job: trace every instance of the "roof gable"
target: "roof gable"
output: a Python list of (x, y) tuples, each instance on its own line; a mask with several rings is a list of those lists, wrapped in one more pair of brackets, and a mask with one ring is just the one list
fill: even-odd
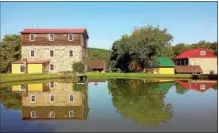
[(159, 62), (159, 66), (162, 67), (163, 66), (168, 67), (166, 66), (174, 67), (175, 66), (172, 60), (171, 60), (167, 57), (160, 57), (158, 58)]
[[(213, 54), (214, 53), (206, 48), (198, 48), (196, 49), (192, 49), (185, 51), (179, 55), (175, 57), (175, 59), (179, 59), (190, 58), (217, 58), (217, 56)], [(200, 51), (204, 51), (207, 53), (204, 55), (200, 55)]]

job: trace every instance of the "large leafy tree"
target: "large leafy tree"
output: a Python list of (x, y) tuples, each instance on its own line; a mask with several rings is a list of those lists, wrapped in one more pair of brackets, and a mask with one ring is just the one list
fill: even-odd
[(172, 105), (170, 104), (166, 104), (164, 101), (165, 94), (166, 94), (169, 88), (167, 89), (161, 87), (159, 83), (152, 83), (148, 82), (146, 83), (142, 80), (135, 80), (115, 79), (111, 79), (108, 83), (108, 90), (109, 88), (111, 95), (112, 93), (112, 98), (113, 104), (117, 110), (119, 112), (126, 118), (130, 118), (134, 120), (136, 122), (140, 124), (144, 124), (149, 126), (153, 126), (160, 125), (160, 123), (165, 122), (172, 118)]
[(11, 62), (16, 60), (19, 59), (20, 59), (21, 55), (21, 46), (20, 35), (12, 34), (14, 35), (5, 35), (1, 43), (0, 58), (0, 72), (2, 73), (6, 72), (10, 72), (10, 70)]
[(141, 66), (142, 68), (147, 67), (151, 67), (153, 64), (156, 57), (156, 56), (160, 55), (163, 47), (164, 46), (169, 45), (173, 38), (172, 35), (167, 32), (167, 28), (162, 30), (158, 27), (146, 26), (147, 27), (136, 28), (131, 35), (125, 35), (121, 37), (122, 38), (118, 40), (113, 43), (110, 61), (111, 61), (111, 68), (114, 69), (120, 69), (123, 71), (131, 71), (129, 68), (129, 63), (134, 60), (138, 62)]

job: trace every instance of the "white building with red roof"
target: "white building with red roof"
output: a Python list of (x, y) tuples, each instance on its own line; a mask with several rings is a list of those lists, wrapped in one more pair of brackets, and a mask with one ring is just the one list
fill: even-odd
[(214, 53), (206, 48), (198, 48), (196, 49), (191, 49), (180, 54), (181, 55), (176, 56), (174, 60), (175, 60), (175, 72), (178, 73), (188, 73), (186, 74), (193, 73), (197, 73), (210, 74), (210, 72), (214, 72), (212, 73), (217, 74), (217, 56), (213, 54)]

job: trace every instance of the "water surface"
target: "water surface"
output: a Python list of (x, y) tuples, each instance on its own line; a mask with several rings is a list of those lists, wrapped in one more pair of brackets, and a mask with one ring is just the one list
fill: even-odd
[(159, 80), (155, 81), (141, 80), (113, 79), (108, 80), (96, 80), (90, 81), (86, 84), (74, 84), (70, 82), (60, 81), (49, 81), (34, 83), (26, 83), (11, 85), (1, 85), (0, 93), (1, 125), (1, 132), (65, 132), (76, 131), (74, 132), (94, 131), (98, 132), (105, 131), (147, 132), (155, 131), (166, 132), (176, 131), (189, 132), (217, 132), (217, 81), (195, 80), (197, 81), (183, 81)]

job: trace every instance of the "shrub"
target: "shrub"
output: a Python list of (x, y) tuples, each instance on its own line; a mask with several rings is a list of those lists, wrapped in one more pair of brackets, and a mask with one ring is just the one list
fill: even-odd
[(73, 63), (73, 72), (78, 73), (84, 73), (85, 69), (84, 64), (81, 62), (77, 62)]

